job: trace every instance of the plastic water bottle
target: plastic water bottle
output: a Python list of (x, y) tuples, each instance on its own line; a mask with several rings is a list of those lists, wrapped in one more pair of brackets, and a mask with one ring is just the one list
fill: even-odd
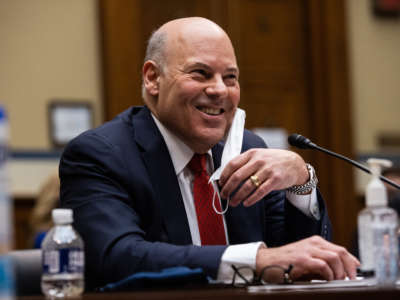
[(381, 167), (390, 167), (391, 161), (376, 159), (369, 159), (368, 161), (373, 177), (367, 187), (366, 194), (366, 208), (359, 213), (358, 220), (359, 246), (361, 263), (361, 270), (366, 273), (370, 273), (374, 274), (377, 285), (384, 286), (394, 285), (397, 279), (398, 269), (398, 223), (397, 213), (392, 209), (386, 206), (388, 202), (386, 188), (379, 178), (381, 171)]
[(41, 283), (42, 292), (49, 298), (76, 297), (82, 294), (84, 289), (84, 247), (82, 239), (72, 226), (73, 218), (73, 211), (70, 209), (53, 209), (52, 216), (55, 225), (47, 234), (42, 244), (42, 255), (43, 271)]
[(4, 108), (0, 105), (0, 299), (5, 300), (14, 299), (14, 281), (13, 266), (11, 258), (6, 253), (13, 248), (13, 215), (12, 202), (9, 193), (9, 181), (7, 168), (8, 154), (8, 148), (9, 130), (7, 117)]

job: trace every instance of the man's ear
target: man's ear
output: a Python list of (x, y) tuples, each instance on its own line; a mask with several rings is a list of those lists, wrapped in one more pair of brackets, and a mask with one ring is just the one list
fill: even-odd
[(159, 92), (159, 87), (160, 71), (155, 62), (150, 60), (145, 62), (142, 69), (143, 79), (144, 86), (148, 93), (153, 96), (157, 96)]

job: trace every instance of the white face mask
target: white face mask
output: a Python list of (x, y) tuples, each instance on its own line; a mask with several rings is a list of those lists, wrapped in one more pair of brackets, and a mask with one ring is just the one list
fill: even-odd
[[(218, 184), (216, 183), (220, 178), (222, 172), (225, 167), (230, 161), (241, 153), (242, 144), (245, 121), (246, 114), (244, 110), (237, 108), (235, 114), (234, 118), (225, 143), (221, 160), (221, 164), (219, 168), (214, 172), (210, 178), (209, 183), (214, 182), (214, 187)], [(219, 214), (225, 214), (229, 206), (229, 196), (227, 200), (228, 202), (225, 209), (221, 212), (217, 211), (214, 203), (215, 199), (215, 195), (217, 192), (219, 197), (219, 193), (218, 189), (214, 188), (213, 205), (215, 212)]]

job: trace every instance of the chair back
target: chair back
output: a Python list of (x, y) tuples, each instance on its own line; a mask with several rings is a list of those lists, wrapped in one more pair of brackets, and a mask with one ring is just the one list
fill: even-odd
[(41, 294), (41, 286), (40, 286), (42, 270), (42, 264), (41, 249), (30, 249), (28, 250), (17, 250), (9, 252), (9, 254), (12, 259), (14, 264), (15, 274), (15, 282), (16, 292), (17, 296), (34, 295)]

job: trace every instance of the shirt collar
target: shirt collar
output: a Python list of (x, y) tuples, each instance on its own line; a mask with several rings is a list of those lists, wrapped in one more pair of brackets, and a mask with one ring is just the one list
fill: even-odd
[[(166, 144), (172, 161), (175, 169), (176, 175), (180, 174), (189, 162), (194, 155), (194, 151), (189, 147), (179, 138), (171, 131), (167, 128), (152, 114), (151, 114), (160, 132), (163, 137)], [(212, 153), (211, 148), (207, 153), (209, 154), (208, 161), (210, 161), (210, 157), (212, 157)]]

